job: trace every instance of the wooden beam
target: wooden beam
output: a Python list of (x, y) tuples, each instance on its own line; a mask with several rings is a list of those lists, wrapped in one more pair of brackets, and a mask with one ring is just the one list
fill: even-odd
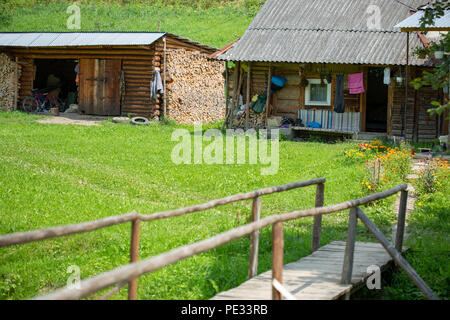
[[(136, 219), (132, 221), (131, 237), (130, 256), (130, 263), (134, 263), (138, 262), (139, 258), (139, 251), (140, 229), (140, 219)], [(137, 296), (137, 285), (138, 277), (131, 279), (128, 285), (128, 300), (136, 300)]]
[(405, 191), (401, 191), (400, 203), (399, 207), (398, 218), (396, 233), (395, 241), (395, 245), (396, 249), (400, 252), (402, 252), (405, 226), (406, 214), (407, 210), (408, 190), (403, 190)]
[[(272, 280), (277, 280), (281, 285), (283, 282), (282, 278), (283, 272), (283, 268), (284, 252), (283, 254), (284, 246), (284, 242), (283, 227), (282, 222), (277, 222), (272, 225)], [(272, 300), (282, 300), (282, 295), (272, 284)]]
[(266, 110), (266, 122), (270, 115), (270, 109), (271, 91), (271, 80), (273, 68), (272, 66), (269, 66), (268, 81), (267, 93)]
[(366, 120), (367, 114), (367, 90), (369, 90), (368, 85), (368, 68), (367, 66), (363, 66), (363, 74), (364, 90), (365, 90), (360, 96), (360, 108), (361, 116), (360, 131), (365, 133), (366, 129), (366, 124), (367, 118)]
[[(319, 215), (314, 217), (314, 223), (313, 228), (312, 241), (311, 252), (317, 251), (319, 249), (320, 245), (321, 232), (322, 224), (322, 217), (323, 216)], [(316, 193), (315, 206), (316, 208), (321, 207), (323, 207), (324, 201), (324, 184), (318, 184), (316, 188)]]
[[(251, 243), (250, 244), (250, 256), (249, 263), (248, 278), (250, 279), (257, 275), (258, 263), (259, 241), (259, 230), (256, 230), (251, 234), (250, 239)], [(253, 199), (251, 222), (255, 222), (260, 220), (261, 206), (261, 197), (257, 197)]]
[(341, 284), (351, 284), (353, 268), (354, 252), (356, 238), (357, 216), (357, 207), (350, 208), (349, 218), (347, 238), (346, 246), (344, 256), (343, 267), (342, 271)]
[(247, 80), (246, 97), (246, 104), (245, 123), (245, 130), (248, 130), (249, 126), (250, 106), (250, 98), (251, 78), (251, 70), (252, 64), (250, 61), (248, 64)]
[(243, 194), (239, 194), (211, 201), (206, 203), (184, 208), (157, 213), (149, 215), (142, 215), (136, 212), (132, 212), (127, 214), (108, 217), (103, 219), (82, 223), (43, 229), (25, 232), (14, 233), (0, 236), (0, 247), (26, 243), (59, 237), (74, 234), (88, 232), (115, 225), (132, 221), (138, 218), (142, 221), (150, 221), (178, 216), (182, 215), (207, 210), (219, 206), (229, 204), (240, 201), (254, 199), (255, 197), (282, 192), (326, 182), (326, 178), (318, 178), (305, 181), (296, 182), (288, 184), (266, 188)]
[(388, 241), (382, 233), (368, 217), (364, 213), (361, 209), (358, 208), (357, 213), (358, 217), (364, 224), (372, 233), (383, 246), (394, 260), (406, 273), (428, 299), (433, 300), (439, 300), (438, 298), (423, 280), (417, 273), (402, 256), (400, 252)]

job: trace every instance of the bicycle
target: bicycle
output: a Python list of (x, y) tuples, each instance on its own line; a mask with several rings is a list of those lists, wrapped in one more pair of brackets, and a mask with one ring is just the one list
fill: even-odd
[(63, 108), (63, 104), (62, 100), (55, 96), (50, 92), (43, 92), (43, 90), (33, 89), (32, 91), (33, 95), (26, 97), (23, 101), (22, 105), (24, 111), (29, 112), (49, 112), (51, 108), (58, 108), (61, 112)]

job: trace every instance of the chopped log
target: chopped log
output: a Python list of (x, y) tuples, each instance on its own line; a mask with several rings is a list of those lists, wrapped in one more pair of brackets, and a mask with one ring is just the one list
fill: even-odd
[(18, 94), (20, 87), (20, 82), (16, 80), (20, 78), (22, 67), (18, 62), (11, 60), (9, 56), (1, 52), (0, 57), (0, 110), (15, 110), (16, 108)]
[(191, 124), (198, 122), (206, 123), (220, 120), (225, 117), (224, 81), (223, 76), (224, 68), (223, 63), (209, 60), (206, 54), (179, 49), (177, 50), (167, 50), (167, 56), (166, 67), (167, 77), (171, 79), (171, 82), (167, 82), (166, 94), (167, 98), (167, 113), (168, 117), (180, 123)]

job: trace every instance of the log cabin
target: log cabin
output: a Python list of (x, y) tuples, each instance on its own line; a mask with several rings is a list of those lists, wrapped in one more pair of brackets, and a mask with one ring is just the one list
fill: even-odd
[[(48, 78), (52, 75), (58, 78), (63, 84), (62, 98), (66, 99), (70, 92), (77, 96), (76, 101), (82, 113), (91, 115), (114, 116), (123, 115), (144, 116), (150, 118), (160, 117), (164, 112), (166, 105), (170, 105), (170, 96), (160, 94), (153, 100), (150, 93), (150, 83), (156, 70), (160, 71), (163, 83), (165, 83), (165, 58), (168, 51), (181, 50), (209, 55), (217, 49), (173, 34), (162, 32), (2, 32), (0, 36), (0, 52), (6, 53), (13, 61), (17, 61), (21, 67), (17, 108), (21, 109), (23, 98), (32, 95), (32, 90), (45, 88), (48, 84)], [(189, 60), (184, 65), (189, 66)], [(222, 72), (220, 78), (223, 84)]]
[[(431, 101), (443, 101), (445, 92), (427, 87), (416, 90), (409, 82), (415, 78), (421, 76), (424, 70), (430, 71), (434, 61), (421, 59), (414, 54), (415, 49), (429, 45), (428, 35), (420, 32), (405, 34), (394, 26), (406, 18), (427, 1), (423, 0), (409, 0), (408, 5), (393, 0), (287, 0), (283, 1), (267, 0), (246, 31), (240, 39), (216, 52), (211, 57), (234, 65), (232, 74), (227, 76), (227, 109), (236, 110), (240, 95), (246, 107), (244, 115), (237, 119), (234, 111), (226, 121), (230, 126), (253, 127), (255, 123), (250, 104), (255, 95), (265, 94), (267, 98), (265, 114), (266, 120), (274, 116), (301, 120), (305, 126), (312, 122), (320, 124), (320, 129), (292, 127), (300, 131), (323, 131), (371, 136), (399, 136), (411, 140), (428, 142), (448, 133), (448, 123), (445, 116), (430, 116), (427, 110), (432, 107)], [(273, 77), (282, 77), (286, 82), (281, 90), (273, 90)], [(359, 73), (362, 90), (355, 92), (353, 80)], [(342, 102), (342, 95), (345, 108), (336, 111), (336, 99)], [(344, 86), (338, 86), (336, 81), (344, 76)], [(353, 81), (349, 87), (349, 75)]]

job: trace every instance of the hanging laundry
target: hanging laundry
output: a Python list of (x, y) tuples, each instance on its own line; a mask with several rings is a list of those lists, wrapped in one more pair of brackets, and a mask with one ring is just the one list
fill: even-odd
[(162, 94), (164, 93), (164, 89), (161, 78), (160, 72), (157, 70), (155, 70), (153, 79), (151, 80), (150, 87), (150, 93), (153, 100), (156, 100), (157, 98), (157, 93)]
[(341, 75), (336, 75), (336, 86), (334, 104), (334, 111), (337, 113), (343, 113), (345, 112), (344, 91), (344, 76), (343, 74)]
[(359, 94), (365, 92), (364, 87), (363, 77), (363, 73), (361, 72), (362, 73), (350, 74), (349, 74), (348, 78), (349, 78), (348, 82), (348, 86), (350, 90), (350, 94)]
[(389, 85), (390, 83), (390, 79), (391, 77), (390, 68), (388, 67), (384, 69), (384, 83), (385, 85)]

